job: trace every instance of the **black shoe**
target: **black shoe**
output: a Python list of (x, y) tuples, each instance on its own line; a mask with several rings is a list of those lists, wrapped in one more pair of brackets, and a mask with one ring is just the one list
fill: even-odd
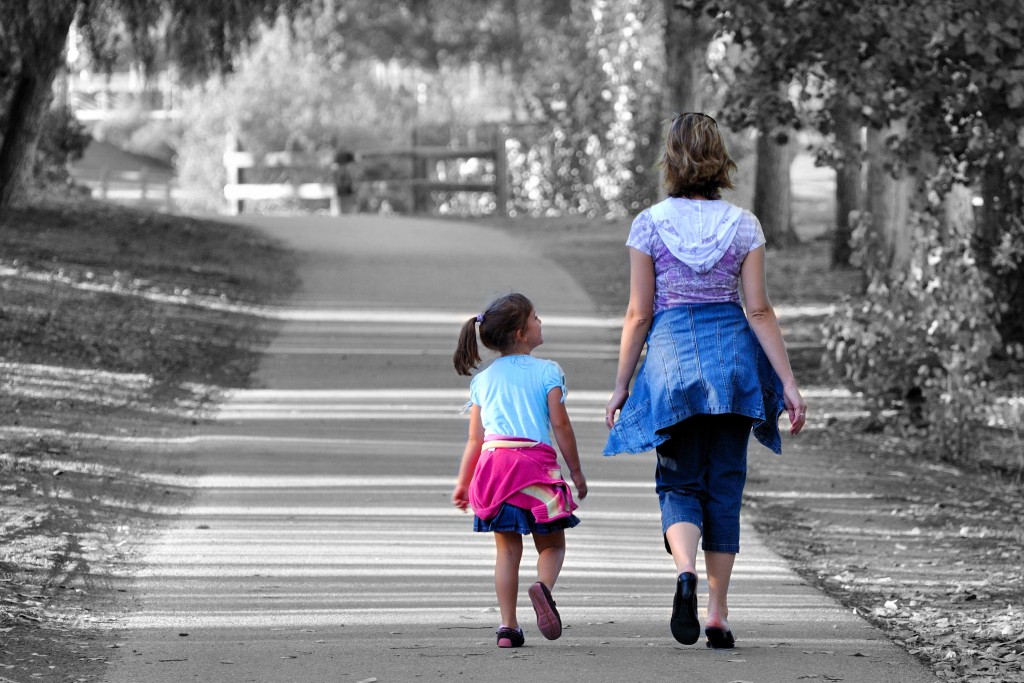
[(521, 629), (513, 629), (506, 627), (500, 627), (497, 632), (497, 644), (499, 648), (517, 648), (523, 646), (525, 641), (524, 635)]
[(731, 631), (716, 627), (707, 627), (704, 632), (707, 638), (706, 647), (713, 649), (732, 650), (734, 647), (735, 639)]
[(697, 579), (696, 574), (685, 572), (678, 576), (670, 625), (672, 634), (677, 641), (685, 645), (690, 645), (696, 643), (700, 635), (700, 626), (697, 613), (697, 599), (696, 595)]

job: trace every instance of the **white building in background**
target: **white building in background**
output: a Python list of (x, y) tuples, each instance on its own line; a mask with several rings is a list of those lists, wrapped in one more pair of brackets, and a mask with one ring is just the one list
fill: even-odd
[(172, 68), (163, 68), (148, 76), (139, 64), (132, 64), (128, 69), (107, 74), (93, 71), (87, 57), (83, 51), (83, 39), (76, 26), (72, 24), (66, 49), (66, 69), (63, 77), (55, 83), (56, 97), (70, 106), (78, 119), (85, 124), (106, 119), (119, 113), (133, 111), (157, 119), (178, 118), (181, 88), (176, 70)]

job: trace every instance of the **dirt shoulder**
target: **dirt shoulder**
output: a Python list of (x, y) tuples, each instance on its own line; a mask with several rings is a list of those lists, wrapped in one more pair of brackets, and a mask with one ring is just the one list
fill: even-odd
[(152, 437), (187, 435), (221, 387), (245, 386), (259, 359), (255, 348), (270, 330), (243, 311), (208, 304), (259, 303), (287, 294), (296, 285), (293, 257), (263, 237), (234, 226), (109, 206), (89, 201), (45, 203), (9, 210), (0, 219), (0, 549), (0, 680), (99, 680), (112, 647), (110, 624), (97, 614), (117, 614), (118, 596), (109, 579), (131, 563), (133, 543), (185, 502), (185, 493), (160, 483), (160, 474), (167, 471)]
[[(841, 391), (830, 391), (832, 383), (821, 369), (821, 314), (790, 317), (782, 321), (797, 374), (805, 388), (817, 387), (810, 403), (812, 425), (797, 439), (787, 439), (781, 459), (760, 451), (752, 458), (745, 509), (772, 549), (785, 557), (802, 576), (885, 631), (892, 639), (927, 664), (940, 679), (984, 683), (1024, 682), (1024, 524), (1024, 502), (1019, 471), (944, 461), (939, 454), (930, 459), (914, 458), (906, 445), (913, 435), (887, 435), (877, 422), (863, 418), (861, 402)], [(531, 242), (573, 274), (605, 312), (623, 312), (628, 298), (628, 258), (623, 246), (629, 222), (578, 219), (484, 220)], [(859, 273), (829, 270), (827, 241), (813, 241), (768, 253), (768, 288), (777, 307), (835, 303), (855, 289)], [(1022, 442), (1011, 434), (992, 434), (982, 447), (986, 463), (1016, 463)]]

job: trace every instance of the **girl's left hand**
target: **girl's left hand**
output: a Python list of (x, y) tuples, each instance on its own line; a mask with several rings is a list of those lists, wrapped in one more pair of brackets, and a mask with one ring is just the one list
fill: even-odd
[(577, 498), (582, 501), (588, 495), (588, 485), (586, 479), (581, 470), (569, 473), (577, 490)]
[(465, 512), (469, 506), (468, 491), (468, 486), (457, 485), (454, 490), (451, 499), (452, 504)]

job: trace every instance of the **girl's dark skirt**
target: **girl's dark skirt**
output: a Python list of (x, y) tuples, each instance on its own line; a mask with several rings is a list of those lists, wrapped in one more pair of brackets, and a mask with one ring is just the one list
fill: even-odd
[(538, 522), (532, 512), (520, 507), (505, 503), (499, 510), (497, 515), (489, 520), (482, 520), (479, 516), (474, 516), (474, 532), (515, 532), (525, 535), (534, 534), (543, 535), (574, 527), (581, 522), (573, 513), (566, 517), (544, 523)]

